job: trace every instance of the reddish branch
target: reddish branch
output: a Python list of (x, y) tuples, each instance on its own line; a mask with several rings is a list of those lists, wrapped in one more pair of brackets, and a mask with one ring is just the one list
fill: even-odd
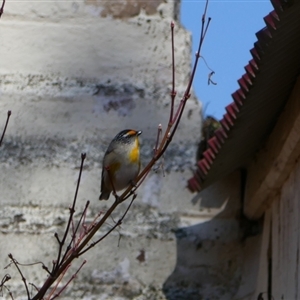
[(70, 283), (71, 281), (75, 279), (77, 275), (82, 268), (83, 266), (86, 262), (86, 260), (84, 260), (74, 275), (72, 275), (70, 279), (67, 282), (61, 289), (59, 292), (52, 297), (47, 297), (51, 300), (55, 300), (54, 299), (59, 297), (61, 294), (66, 288)]
[(171, 100), (171, 107), (169, 123), (172, 122), (174, 109), (174, 104), (176, 95), (175, 86), (175, 60), (174, 53), (175, 55), (174, 46), (174, 22), (171, 22), (171, 34), (172, 56), (172, 83)]
[[(75, 194), (72, 206), (70, 209), (70, 214), (66, 229), (62, 239), (61, 240), (56, 232), (55, 236), (59, 246), (57, 258), (53, 263), (52, 271), (45, 282), (34, 297), (30, 298), (32, 300), (39, 300), (44, 299), (47, 292), (54, 283), (54, 287), (46, 299), (55, 299), (66, 287), (70, 281), (68, 281), (59, 293), (54, 295), (59, 283), (62, 279), (71, 265), (74, 259), (79, 257), (99, 243), (118, 227), (121, 225), (131, 206), (136, 196), (135, 192), (152, 169), (156, 163), (163, 155), (171, 142), (180, 122), (186, 103), (190, 96), (190, 92), (200, 56), (202, 45), (205, 38), (210, 21), (210, 18), (206, 23), (207, 6), (209, 0), (207, 0), (202, 20), (201, 33), (198, 49), (195, 61), (186, 90), (179, 103), (177, 110), (174, 109), (176, 93), (175, 88), (174, 30), (174, 22), (171, 23), (172, 57), (172, 77), (171, 106), (169, 120), (166, 131), (162, 134), (161, 126), (159, 126), (153, 157), (147, 165), (141, 172), (137, 178), (134, 186), (130, 186), (119, 196), (115, 194), (115, 201), (103, 215), (99, 214), (91, 225), (87, 227), (84, 223), (86, 213), (89, 203), (86, 206), (77, 225), (74, 225), (74, 216), (76, 203), (85, 156), (85, 154), (82, 154), (81, 161), (81, 165)], [(111, 215), (117, 207), (129, 197), (132, 197), (130, 202), (127, 208), (121, 217), (104, 235), (94, 242), (91, 242), (94, 236)], [(77, 233), (81, 225), (85, 231), (77, 237)], [(71, 235), (71, 241), (67, 244), (66, 239)], [(78, 273), (82, 265), (74, 276)]]
[(63, 237), (62, 240), (60, 240), (57, 233), (56, 232), (55, 236), (59, 244), (59, 248), (58, 255), (57, 259), (53, 266), (52, 274), (55, 274), (59, 269), (66, 256), (71, 248), (71, 242), (68, 246), (63, 257), (61, 258), (63, 247), (65, 244), (66, 239), (69, 232), (70, 226), (73, 220), (73, 216), (75, 212), (76, 203), (80, 184), (83, 167), (84, 161), (86, 157), (86, 153), (82, 153), (81, 156), (81, 163), (78, 180), (77, 179), (77, 184), (75, 193), (72, 206), (70, 209), (70, 214), (66, 229)]

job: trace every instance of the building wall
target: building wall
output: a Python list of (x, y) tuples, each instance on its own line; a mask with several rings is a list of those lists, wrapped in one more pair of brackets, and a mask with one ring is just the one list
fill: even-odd
[(300, 189), (298, 184), (300, 177), (300, 165), (298, 162), (295, 166), (288, 179), (283, 185), (281, 194), (273, 204), (272, 207), (272, 219), (271, 223), (272, 233), (272, 250), (271, 254), (272, 260), (272, 293), (275, 298), (290, 299), (300, 299), (299, 274), (300, 270), (299, 259), (299, 239), (300, 233), (299, 210), (300, 206), (299, 201)]
[[(134, 128), (142, 130), (142, 161), (144, 165), (150, 160), (159, 122), (166, 128), (170, 106), (171, 64), (170, 22), (175, 19), (176, 81), (178, 95), (182, 95), (190, 73), (191, 37), (181, 26), (178, 20), (178, 3), (171, 1), (153, 1), (149, 2), (131, 1), (114, 2), (110, 7), (107, 1), (76, 1), (7, 2), (0, 23), (0, 117), (4, 123), (7, 110), (12, 110), (12, 116), (3, 145), (0, 149), (0, 263), (1, 269), (9, 263), (7, 253), (12, 253), (17, 260), (23, 263), (42, 261), (49, 267), (56, 256), (57, 244), (53, 235), (55, 231), (62, 235), (68, 216), (68, 209), (73, 199), (81, 152), (87, 152), (87, 157), (78, 199), (78, 212), (83, 209), (87, 200), (92, 201), (87, 217), (88, 223), (99, 211), (107, 209), (112, 200), (107, 203), (98, 201), (100, 185), (101, 161), (105, 150), (112, 137), (123, 128)], [(75, 281), (65, 293), (63, 299), (140, 299), (164, 297), (161, 286), (174, 268), (176, 253), (176, 239), (171, 230), (178, 227), (180, 214), (195, 208), (189, 201), (191, 196), (185, 187), (194, 162), (197, 142), (200, 138), (200, 105), (193, 95), (187, 104), (182, 123), (165, 159), (164, 166), (166, 175), (153, 172), (140, 190), (134, 205), (121, 228), (85, 256), (87, 263)], [(48, 276), (40, 266), (22, 268), (28, 281), (40, 285)], [(19, 275), (11, 267), (1, 273), (11, 273), (12, 279), (8, 284), (16, 299), (25, 292)], [(113, 217), (117, 219), (126, 206), (126, 202)], [(145, 262), (136, 258), (145, 252)], [(113, 221), (109, 220), (105, 228), (109, 228)]]
[(299, 161), (300, 153), (300, 104), (299, 100), (300, 94), (300, 81), (298, 77), (296, 82), (271, 134), (266, 141), (263, 148), (259, 151), (250, 166), (245, 200), (244, 211), (248, 217), (253, 218), (264, 217), (262, 243), (260, 247), (259, 266), (256, 282), (256, 291), (251, 299), (256, 299), (261, 292), (266, 299), (272, 295), (274, 299), (300, 299), (298, 278), (299, 268), (299, 223), (298, 219), (299, 203), (299, 190), (300, 167)]
[(271, 291), (272, 296), (276, 299), (300, 299), (299, 275), (300, 269), (299, 259), (300, 235), (299, 230), (300, 226), (299, 215), (299, 200), (300, 190), (299, 186), (300, 174), (300, 164), (298, 160), (292, 171), (282, 187), (280, 195), (273, 199), (272, 205), (266, 212), (264, 224), (264, 235), (261, 253), (260, 271), (257, 280), (256, 294), (263, 292)]
[(191, 300), (208, 299), (237, 300), (249, 300), (254, 293), (258, 268), (258, 262), (261, 239), (261, 234), (251, 235), (247, 234), (249, 226), (243, 222), (241, 214), (241, 189), (240, 172), (237, 171), (206, 189), (193, 198), (196, 210), (180, 217), (181, 222), (179, 227), (175, 232), (177, 243), (177, 256), (175, 268), (164, 284), (164, 290), (169, 299), (187, 299)]
[[(131, 1), (114, 2), (113, 6), (104, 1), (88, 1), (81, 2), (7, 2), (0, 24), (0, 111), (4, 120), (8, 108), (13, 112), (4, 143), (0, 150), (0, 269), (10, 263), (7, 256), (10, 252), (21, 263), (43, 261), (49, 268), (58, 251), (54, 233), (62, 235), (69, 214), (68, 210), (74, 195), (81, 153), (86, 152), (87, 156), (78, 198), (78, 212), (83, 209), (87, 200), (91, 201), (86, 222), (91, 221), (99, 212), (107, 209), (112, 200), (107, 203), (98, 201), (102, 158), (105, 150), (112, 137), (122, 129), (131, 127), (143, 130), (142, 141), (142, 161), (144, 166), (151, 157), (159, 122), (165, 129), (168, 119), (171, 81), (170, 22), (175, 18), (176, 82), (178, 95), (183, 95), (190, 71), (191, 37), (181, 26), (178, 19), (178, 1), (153, 1), (149, 2)], [(247, 299), (253, 292), (253, 276), (256, 272), (256, 251), (260, 238), (255, 237), (244, 240), (240, 225), (241, 204), (240, 177), (238, 172), (195, 196), (186, 189), (186, 181), (191, 175), (195, 160), (196, 147), (200, 139), (201, 116), (199, 101), (192, 96), (188, 103), (176, 136), (164, 158), (165, 175), (160, 171), (151, 173), (139, 191), (137, 199), (120, 228), (84, 256), (87, 262), (74, 281), (64, 293), (62, 299), (170, 299)], [(38, 286), (43, 283), (47, 275), (40, 265), (22, 268), (27, 280)], [(24, 289), (19, 275), (11, 265), (7, 271), (12, 277), (8, 284), (16, 299), (24, 299)], [(126, 208), (125, 202), (113, 216), (115, 221)], [(111, 219), (97, 236), (101, 236), (114, 223)], [(71, 276), (83, 260), (79, 259), (70, 271)]]

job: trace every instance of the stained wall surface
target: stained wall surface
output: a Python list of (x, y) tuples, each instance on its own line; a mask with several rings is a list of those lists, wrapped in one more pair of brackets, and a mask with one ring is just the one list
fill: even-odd
[[(159, 124), (166, 128), (170, 109), (171, 61), (170, 22), (175, 19), (176, 88), (178, 95), (183, 95), (190, 71), (191, 37), (181, 26), (178, 20), (179, 10), (177, 1), (125, 1), (115, 2), (86, 0), (81, 2), (71, 1), (6, 2), (4, 14), (0, 22), (0, 114), (4, 124), (7, 110), (12, 110), (12, 115), (4, 142), (0, 150), (0, 229), (0, 263), (1, 269), (9, 263), (8, 253), (12, 253), (17, 260), (23, 263), (42, 261), (49, 267), (56, 256), (58, 246), (53, 235), (56, 231), (61, 236), (65, 227), (74, 194), (81, 153), (85, 152), (87, 156), (78, 197), (78, 213), (83, 209), (87, 200), (91, 201), (86, 222), (91, 221), (99, 211), (107, 209), (112, 200), (107, 203), (98, 201), (100, 185), (101, 161), (105, 150), (112, 137), (122, 129), (131, 128), (142, 130), (142, 161), (144, 165), (150, 160)], [(190, 194), (186, 188), (186, 178), (191, 175), (197, 143), (200, 139), (200, 103), (192, 96), (188, 103), (177, 135), (164, 159), (165, 176), (160, 172), (151, 172), (140, 191), (133, 207), (122, 227), (84, 257), (88, 261), (74, 283), (65, 291), (63, 299), (138, 299), (165, 297), (161, 287), (174, 268), (176, 257), (176, 239), (172, 230), (180, 225), (180, 215), (194, 209)], [(40, 266), (23, 268), (28, 281), (38, 286), (48, 277)], [(18, 275), (11, 266), (8, 271), (12, 277), (9, 286), (16, 299), (21, 299), (25, 291)], [(117, 219), (127, 206), (126, 202), (113, 217)], [(141, 253), (145, 253), (145, 260), (136, 259)], [(110, 220), (104, 227), (109, 229), (114, 221)]]

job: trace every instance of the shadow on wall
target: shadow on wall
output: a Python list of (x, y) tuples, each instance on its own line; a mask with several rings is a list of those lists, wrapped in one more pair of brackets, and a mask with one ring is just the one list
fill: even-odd
[[(256, 258), (251, 254), (249, 258), (251, 260), (250, 269), (244, 272), (246, 265), (248, 269), (250, 263), (246, 263), (248, 253), (247, 248), (250, 240), (253, 245), (253, 238), (247, 239), (244, 235), (244, 229), (241, 222), (240, 213), (241, 209), (240, 194), (237, 188), (239, 185), (239, 179), (235, 177), (236, 183), (234, 188), (228, 191), (228, 180), (216, 186), (215, 185), (196, 196), (200, 201), (200, 209), (198, 213), (198, 222), (194, 225), (177, 229), (175, 233), (176, 238), (177, 256), (176, 265), (172, 274), (168, 277), (163, 286), (163, 290), (167, 299), (172, 300), (185, 300), (218, 299), (227, 300), (240, 299), (252, 293), (255, 287), (255, 276), (257, 271), (258, 261), (259, 254)], [(260, 235), (255, 237), (254, 247), (257, 247), (259, 253)], [(249, 276), (254, 279), (250, 281)], [(257, 263), (253, 262), (254, 259)]]
[(216, 219), (189, 227), (178, 229), (176, 233), (177, 245), (177, 260), (175, 268), (173, 272), (164, 283), (163, 290), (167, 298), (171, 300), (180, 299), (188, 299), (192, 300), (207, 299), (231, 299), (236, 293), (238, 289), (241, 277), (242, 253), (242, 244), (239, 242), (238, 235), (239, 230), (237, 222), (233, 220), (221, 220)]

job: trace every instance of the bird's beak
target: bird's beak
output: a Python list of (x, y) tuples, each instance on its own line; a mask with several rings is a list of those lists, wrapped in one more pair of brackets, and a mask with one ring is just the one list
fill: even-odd
[(142, 131), (137, 131), (137, 136), (141, 135), (142, 133)]

